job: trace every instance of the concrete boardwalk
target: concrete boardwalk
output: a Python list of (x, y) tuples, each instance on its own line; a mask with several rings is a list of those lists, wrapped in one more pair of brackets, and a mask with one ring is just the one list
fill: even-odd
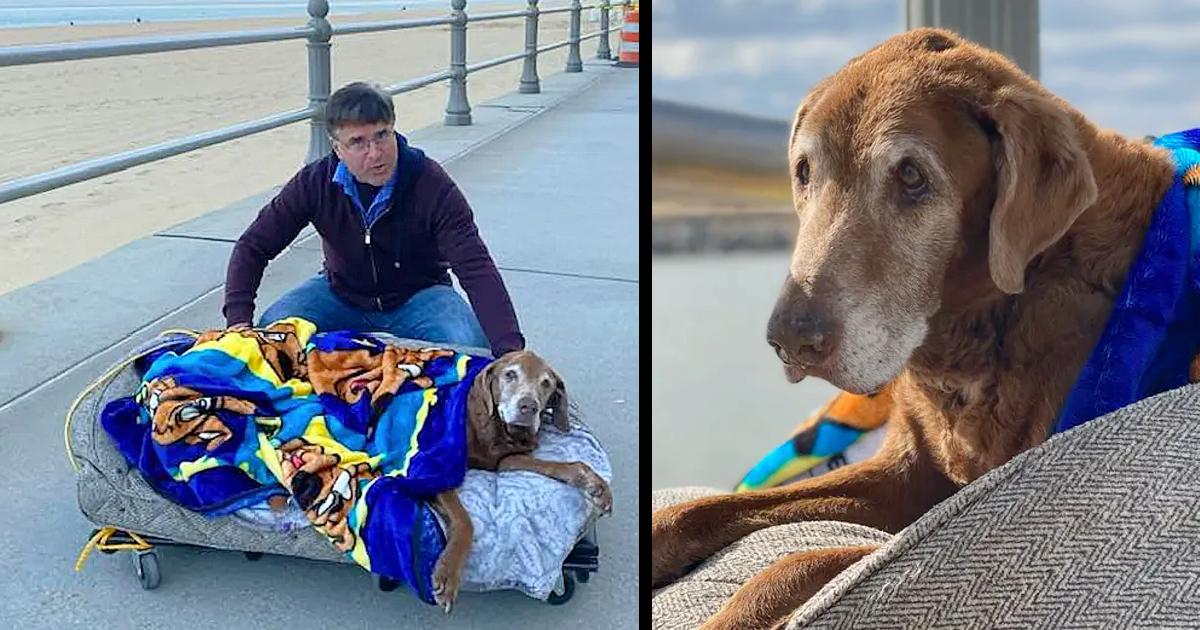
[[(464, 191), (509, 288), (530, 347), (542, 353), (564, 375), (571, 396), (610, 453), (614, 471), (615, 514), (598, 522), (601, 569), (565, 606), (553, 607), (512, 591), (462, 595), (450, 617), (405, 592), (381, 593), (358, 567), (271, 556), (250, 563), (238, 552), (161, 548), (162, 584), (155, 592), (140, 589), (128, 554), (93, 554), (79, 574), (72, 567), (93, 526), (79, 512), (73, 475), (62, 444), (64, 414), (77, 394), (134, 345), (168, 328), (220, 328), (224, 270), (233, 242), (274, 190), (141, 240), (60, 275), (0, 297), (0, 481), (9, 509), (0, 537), (0, 626), (27, 628), (260, 628), (352, 626), (370, 628), (632, 628), (637, 626), (638, 416), (638, 72), (593, 62), (580, 74), (546, 76), (542, 95), (512, 95), (474, 107), (475, 125), (466, 129), (436, 127), (409, 134), (412, 143), (443, 162)], [(257, 303), (258, 309), (320, 268), (319, 242), (309, 234), (269, 265)]]

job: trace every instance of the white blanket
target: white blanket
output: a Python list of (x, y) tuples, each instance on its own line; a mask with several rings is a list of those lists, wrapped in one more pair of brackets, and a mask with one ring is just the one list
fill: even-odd
[[(517, 589), (536, 599), (546, 599), (557, 584), (564, 560), (589, 526), (599, 514), (578, 489), (529, 471), (507, 471), (499, 473), (469, 469), (458, 494), (474, 526), (474, 539), (463, 573), (463, 590), (478, 591)], [(612, 474), (609, 458), (587, 426), (573, 420), (571, 432), (563, 433), (551, 424), (543, 424), (534, 456), (543, 460), (564, 462), (579, 461), (589, 466), (611, 486)], [(311, 526), (303, 511), (289, 501), (289, 509), (281, 514), (273, 513), (265, 503), (235, 512), (233, 516), (254, 527), (277, 531), (287, 531)]]

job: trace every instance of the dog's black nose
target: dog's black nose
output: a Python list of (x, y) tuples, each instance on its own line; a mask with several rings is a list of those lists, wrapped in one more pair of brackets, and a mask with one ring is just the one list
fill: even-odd
[(774, 349), (778, 357), (786, 364), (803, 369), (822, 363), (832, 354), (836, 332), (832, 323), (820, 311), (811, 298), (805, 295), (789, 278), (785, 283), (768, 322), (767, 331), (767, 341)]
[(778, 357), (785, 363), (801, 367), (807, 367), (821, 363), (830, 355), (832, 346), (828, 334), (823, 326), (805, 319), (801, 324), (769, 334), (768, 342), (774, 349)]
[(531, 397), (526, 396), (518, 400), (518, 410), (521, 415), (533, 415), (538, 411), (536, 401)]

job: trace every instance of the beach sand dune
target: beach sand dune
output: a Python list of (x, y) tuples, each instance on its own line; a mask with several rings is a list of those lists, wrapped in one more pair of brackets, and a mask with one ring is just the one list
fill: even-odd
[[(0, 155), (0, 179), (10, 179), (241, 122), (307, 105), (306, 40), (0, 68), (0, 133), (6, 148)], [(302, 122), (0, 205), (0, 294), (58, 273), (149, 234), (281, 185), (302, 165), (309, 137), (309, 123)], [(334, 37), (332, 52), (333, 88), (353, 80), (396, 83), (445, 69), (450, 56), (447, 26)], [(226, 31), (302, 24), (295, 19), (248, 19), (244, 20), (17, 29), (0, 30), (0, 46), (154, 34)], [(525, 21), (519, 18), (468, 25), (468, 64), (523, 50)], [(407, 132), (442, 121), (449, 89), (442, 83), (395, 97), (399, 131)], [(472, 106), (517, 89), (523, 65), (520, 60), (468, 76), (468, 97)], [(541, 16), (539, 45), (567, 39), (568, 13)], [(384, 19), (446, 15), (446, 9), (329, 18), (336, 24)], [(539, 56), (538, 71), (543, 77), (563, 70), (567, 47)], [(593, 58), (597, 42), (594, 38), (580, 45), (583, 58)], [(507, 6), (488, 5), (487, 12), (523, 7), (524, 3)], [(599, 29), (584, 16), (583, 33)], [(610, 37), (614, 50), (620, 35)]]

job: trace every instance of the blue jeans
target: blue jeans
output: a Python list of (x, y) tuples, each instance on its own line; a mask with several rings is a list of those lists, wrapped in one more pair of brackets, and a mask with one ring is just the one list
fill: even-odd
[(463, 298), (450, 285), (434, 285), (417, 292), (401, 306), (389, 311), (374, 311), (358, 308), (334, 293), (324, 274), (319, 274), (282, 296), (265, 310), (258, 323), (259, 327), (290, 316), (298, 316), (314, 323), (319, 331), (344, 330), (387, 332), (397, 336), (436, 342), (488, 348), (489, 343), (473, 311)]

